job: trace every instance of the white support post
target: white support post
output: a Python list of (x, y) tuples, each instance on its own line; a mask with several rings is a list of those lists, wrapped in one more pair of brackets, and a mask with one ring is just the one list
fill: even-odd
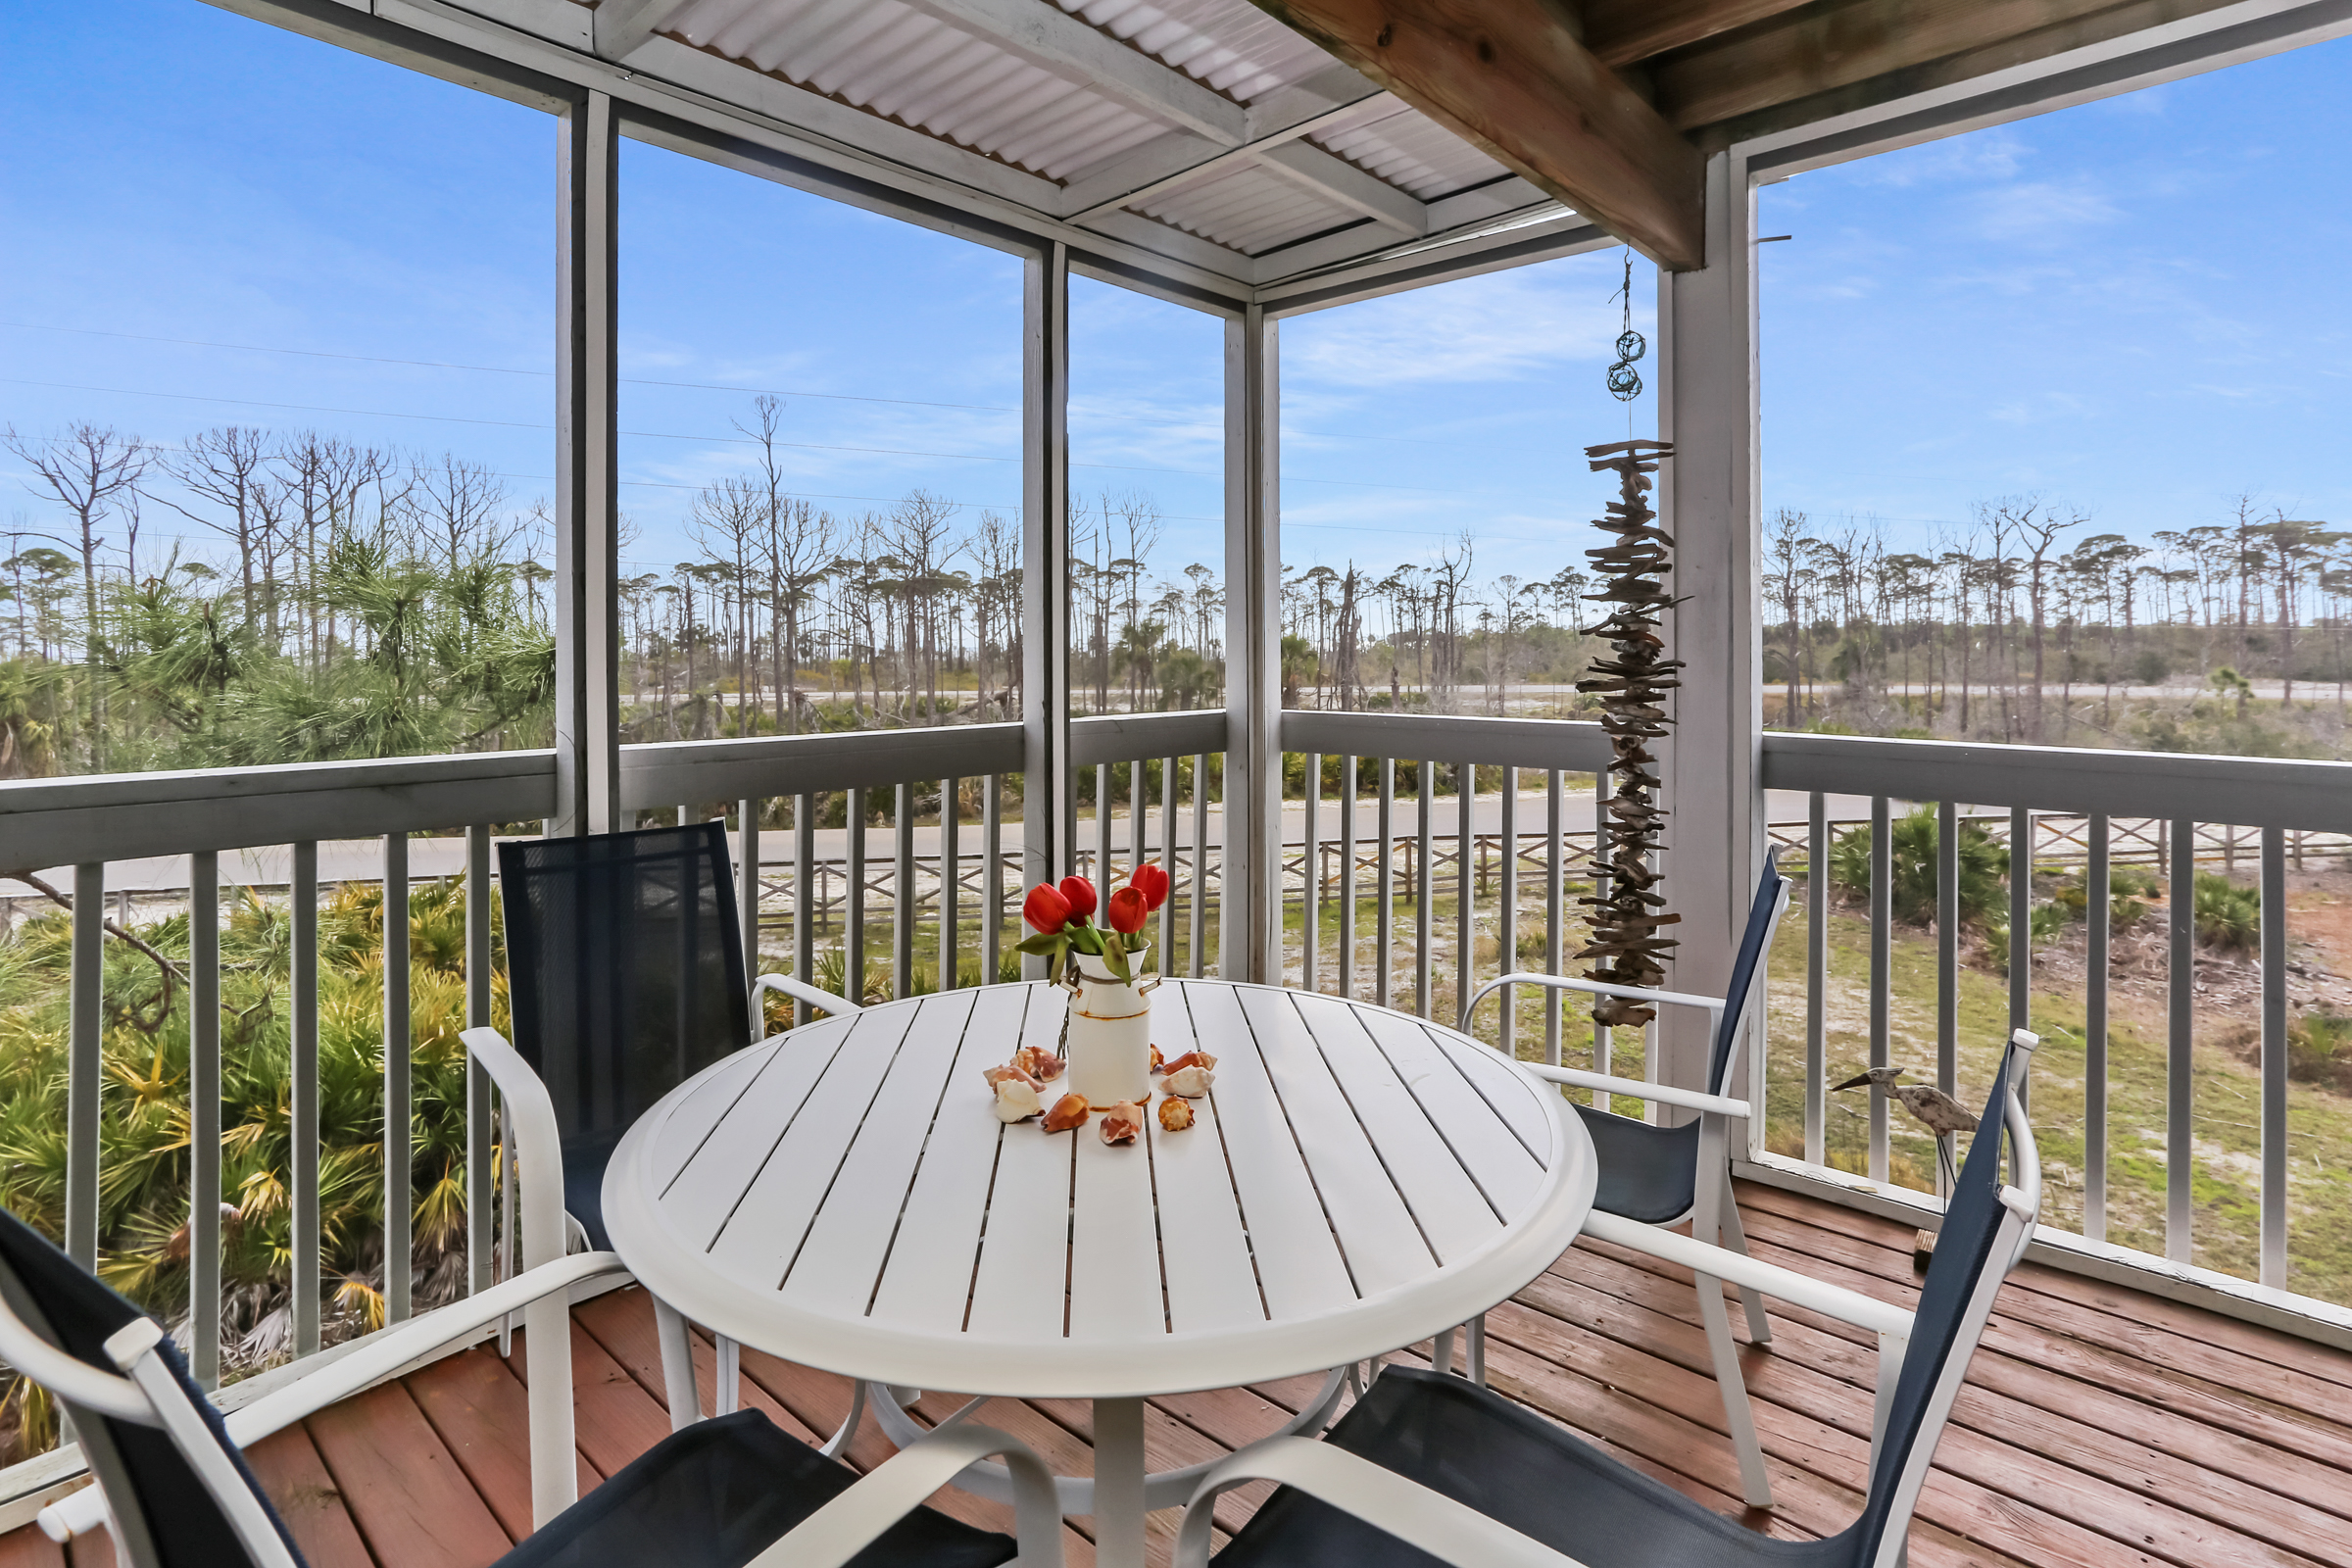
[(616, 432), (616, 251), (617, 139), (612, 100), (592, 90), (560, 117), (556, 589), (556, 740), (559, 800), (550, 832), (562, 835), (612, 831), (618, 827), (618, 542)]
[[(1022, 710), (1024, 726), (1023, 885), (1054, 881), (1068, 872), (1073, 828), (1074, 774), (1070, 763), (1068, 718), (1069, 572), (1068, 565), (1068, 251), (1057, 241), (1027, 258), (1024, 270)], [(1043, 958), (1024, 957), (1024, 975), (1045, 978)]]
[[(1708, 160), (1704, 270), (1661, 274), (1659, 297), (1659, 435), (1675, 444), (1675, 455), (1662, 466), (1660, 511), (1675, 541), (1671, 589), (1681, 599), (1669, 631), (1673, 655), (1688, 663), (1672, 705), (1674, 726), (1664, 748), (1665, 893), (1683, 921), (1668, 933), (1679, 940), (1668, 982), (1676, 990), (1720, 996), (1728, 984), (1749, 899), (1768, 845), (1759, 766), (1761, 735), (1755, 296), (1752, 261), (1753, 196), (1744, 162), (1735, 153), (1717, 153)], [(1670, 1013), (1662, 1019), (1661, 1082), (1702, 1087), (1709, 1044), (1703, 1018)], [(1752, 1048), (1742, 1054), (1742, 1074), (1759, 1055)]]
[(1277, 322), (1253, 305), (1227, 322), (1225, 340), (1226, 486), (1226, 703), (1228, 713), (1219, 972), (1223, 979), (1279, 984), (1282, 976), (1280, 669), (1279, 396)]

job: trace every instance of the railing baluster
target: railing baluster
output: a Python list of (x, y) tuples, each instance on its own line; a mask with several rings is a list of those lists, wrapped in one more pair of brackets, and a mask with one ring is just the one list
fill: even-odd
[(1303, 823), (1301, 849), (1302, 933), (1301, 988), (1311, 992), (1319, 989), (1320, 884), (1319, 865), (1320, 754), (1308, 753), (1302, 756)]
[[(494, 1241), (495, 1168), (492, 1084), (487, 1073), (469, 1059), (466, 1078), (466, 1217), (468, 1293), (480, 1292), (493, 1284), (492, 1263)], [(465, 964), (467, 1027), (485, 1027), (492, 1022), (493, 981), (492, 927), (492, 838), (488, 824), (468, 827), (465, 892), (466, 955)]]
[(1196, 754), (1193, 759), (1192, 858), (1188, 943), (1188, 974), (1199, 979), (1204, 972), (1206, 864), (1207, 860), (1206, 826), (1208, 797), (1205, 754)]
[(914, 845), (914, 786), (910, 780), (898, 785), (894, 810), (895, 848), (893, 913), (893, 997), (903, 999), (913, 994), (913, 960), (915, 932), (919, 913), (919, 896), (916, 884)]
[(1417, 817), (1414, 859), (1408, 863), (1408, 888), (1415, 913), (1415, 990), (1417, 1014), (1427, 1019), (1432, 1013), (1432, 953), (1431, 908), (1434, 886), (1431, 846), (1435, 799), (1436, 763), (1424, 758), (1417, 762)]
[(1960, 827), (1956, 802), (1945, 800), (1937, 805), (1936, 893), (1937, 961), (1937, 1087), (1947, 1094), (1957, 1095), (1959, 884), (1959, 849)]
[[(1507, 764), (1501, 768), (1500, 842), (1501, 846), (1497, 915), (1498, 974), (1512, 972), (1516, 967), (1517, 910), (1516, 805), (1518, 768)], [(1515, 988), (1505, 987), (1500, 998), (1499, 1033), (1500, 1049), (1505, 1056), (1515, 1056)]]
[(86, 1269), (95, 1270), (99, 1212), (99, 1135), (103, 1067), (104, 863), (76, 864), (74, 895), (70, 1032), (66, 1230), (68, 1254)]
[(2167, 1124), (2167, 1218), (2165, 1244), (2167, 1259), (2181, 1262), (2191, 1261), (2191, 1222), (2193, 1211), (2193, 1030), (2195, 845), (2196, 823), (2188, 818), (2176, 818), (2171, 829), (2169, 910)]
[(2288, 1061), (2286, 967), (2287, 953), (2286, 873), (2283, 829), (2268, 825), (2260, 830), (2261, 968), (2262, 1002), (2261, 1044), (2261, 1189), (2259, 1280), (2263, 1286), (2283, 1289), (2287, 1286), (2288, 1151), (2287, 1099)]
[(985, 776), (983, 787), (983, 817), (984, 872), (981, 902), (983, 985), (998, 981), (1002, 951), (1003, 898), (1003, 866), (1002, 775), (991, 773)]
[[(738, 919), (747, 981), (762, 972), (759, 932), (761, 850), (759, 823), (764, 802), (755, 797), (738, 800), (739, 843)], [(763, 1018), (754, 1018), (754, 1038), (765, 1036)]]
[(1808, 799), (1806, 914), (1807, 918), (1804, 1136), (1806, 1161), (1817, 1166), (1826, 1163), (1826, 1010), (1828, 929), (1830, 914), (1829, 840), (1825, 794), (1814, 790)]
[[(1564, 789), (1561, 769), (1546, 769), (1545, 972), (1555, 976), (1564, 973), (1566, 912), (1564, 852)], [(1547, 991), (1544, 994), (1544, 1061), (1558, 1066), (1562, 1058), (1561, 1002), (1558, 993)]]
[(413, 1129), (411, 1075), (409, 853), (408, 835), (402, 830), (385, 835), (382, 903), (383, 950), (383, 1030), (384, 1298), (387, 1325), (402, 1322), (410, 1316), (411, 1301)]
[(318, 978), (318, 847), (314, 841), (294, 844), (289, 890), (290, 953), (290, 1092), (291, 1241), (290, 1278), (296, 1356), (309, 1356), (320, 1348), (319, 1051)]
[(1098, 764), (1096, 770), (1097, 851), (1092, 876), (1100, 897), (1106, 897), (1109, 890), (1112, 850), (1112, 825), (1111, 799), (1112, 765), (1106, 762)]
[(2084, 1090), (2083, 1236), (2090, 1241), (2105, 1239), (2108, 1146), (2108, 1051), (2110, 959), (2112, 912), (2109, 817), (2102, 812), (2091, 815), (2086, 877), (2086, 976)]
[(1454, 1004), (1456, 1008), (1474, 993), (1475, 930), (1475, 890), (1474, 867), (1476, 849), (1474, 812), (1476, 773), (1474, 762), (1456, 763), (1456, 953)]
[(943, 993), (956, 988), (959, 983), (959, 906), (960, 902), (959, 828), (959, 778), (943, 780), (941, 800), (939, 869), (938, 881), (940, 909), (939, 963), (939, 988)]
[[(794, 798), (794, 975), (806, 983), (815, 983), (814, 943), (822, 897), (814, 863), (815, 794), (803, 793)], [(808, 1022), (814, 1011), (808, 1003), (795, 1000), (793, 1013), (795, 1026)]]
[(219, 872), (217, 852), (204, 851), (189, 856), (190, 990), (189, 1124), (191, 1181), (189, 1241), (191, 1371), (201, 1388), (218, 1388), (220, 1367), (221, 1083), (219, 933)]
[(854, 786), (845, 791), (848, 864), (844, 933), (845, 988), (848, 1000), (860, 1004), (864, 1001), (865, 918), (866, 874), (865, 793), (863, 786)]
[[(1884, 795), (1872, 798), (1871, 879), (1869, 901), (1870, 1000), (1869, 1004), (1869, 1064), (1874, 1070), (1889, 1065), (1891, 838), (1888, 799)], [(1869, 1177), (1877, 1183), (1888, 1181), (1889, 1149), (1888, 1095), (1874, 1087), (1870, 1096)]]
[(2010, 910), (2008, 999), (2008, 1030), (2031, 1029), (2032, 898), (2035, 841), (2034, 816), (2029, 808), (2013, 806), (2010, 816)]
[(1358, 760), (1352, 750), (1342, 758), (1340, 842), (1341, 853), (1340, 885), (1341, 911), (1339, 936), (1338, 988), (1340, 997), (1351, 1000), (1355, 995), (1357, 909), (1357, 854), (1356, 811), (1358, 789)]
[(1179, 758), (1169, 757), (1162, 760), (1160, 850), (1160, 866), (1170, 879), (1169, 892), (1158, 912), (1159, 921), (1157, 972), (1169, 976), (1176, 972), (1173, 954), (1175, 930), (1175, 902), (1173, 894), (1173, 879), (1177, 869), (1176, 843), (1177, 800), (1179, 777)]
[[(1593, 864), (1595, 868), (1607, 863), (1610, 852), (1607, 808), (1609, 796), (1609, 773), (1604, 767), (1594, 773), (1593, 835)], [(1612, 1073), (1613, 1038), (1611, 1030), (1600, 1022), (1595, 1013), (1592, 1025), (1592, 1071), (1603, 1074)], [(1595, 914), (1609, 896), (1609, 877), (1596, 869), (1592, 883)], [(1612, 1097), (1596, 1093), (1592, 1101), (1594, 1107), (1605, 1110), (1610, 1107)]]
[(1381, 801), (1375, 825), (1381, 832), (1381, 867), (1376, 878), (1381, 903), (1371, 925), (1371, 1000), (1375, 1006), (1386, 1006), (1395, 989), (1395, 970), (1397, 966), (1397, 759), (1381, 756)]

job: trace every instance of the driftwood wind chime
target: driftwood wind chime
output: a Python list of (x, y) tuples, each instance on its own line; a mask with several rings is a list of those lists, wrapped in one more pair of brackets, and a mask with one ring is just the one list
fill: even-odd
[[(1625, 986), (1659, 987), (1665, 979), (1664, 958), (1676, 943), (1658, 933), (1681, 917), (1665, 911), (1653, 863), (1666, 814), (1655, 803), (1660, 783), (1648, 743), (1668, 732), (1667, 694), (1677, 687), (1682, 662), (1665, 658), (1660, 615), (1675, 602), (1663, 581), (1671, 569), (1671, 537), (1660, 527), (1647, 496), (1660, 462), (1674, 454), (1670, 442), (1632, 439), (1586, 448), (1592, 470), (1617, 472), (1622, 490), (1595, 525), (1616, 538), (1608, 546), (1585, 553), (1608, 578), (1601, 590), (1588, 597), (1613, 606), (1607, 616), (1586, 634), (1608, 636), (1612, 651), (1576, 689), (1602, 697), (1601, 724), (1612, 745), (1605, 838), (1589, 865), (1595, 894), (1578, 902), (1592, 909), (1592, 939), (1576, 958), (1596, 960), (1587, 978)], [(1630, 324), (1630, 257), (1628, 258), (1625, 319), (1607, 383), (1612, 393), (1628, 403), (1642, 389), (1633, 366), (1646, 346)], [(1600, 998), (1592, 1013), (1604, 1026), (1639, 1026), (1652, 1020), (1655, 1008), (1628, 999)]]

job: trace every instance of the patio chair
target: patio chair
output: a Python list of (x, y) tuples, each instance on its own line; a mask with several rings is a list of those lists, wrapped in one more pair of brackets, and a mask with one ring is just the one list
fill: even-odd
[[(1767, 1538), (1712, 1511), (1529, 1410), (1455, 1376), (1391, 1366), (1322, 1442), (1281, 1439), (1243, 1450), (1213, 1468), (1190, 1500), (1174, 1555), (1175, 1568), (1200, 1568), (1207, 1559), (1215, 1494), (1256, 1479), (1284, 1483), (1216, 1558), (1219, 1568), (1422, 1568), (1437, 1562), (1475, 1568), (1896, 1568), (1936, 1445), (2003, 1279), (2031, 1240), (2041, 1195), (2037, 1150), (2018, 1093), (2035, 1037), (2016, 1032), (1944, 1217), (1915, 1313), (1688, 1238), (1675, 1237), (1686, 1262), (1877, 1333), (1881, 1347), (1876, 1436), (1866, 1496), (1858, 1520), (1837, 1536), (1802, 1542)], [(2003, 1185), (2004, 1128), (2022, 1185)], [(1633, 1222), (1604, 1219), (1603, 1234)]]
[[(1728, 1096), (1744, 1039), (1760, 1009), (1765, 987), (1759, 983), (1790, 894), (1774, 853), (1768, 853), (1724, 999), (1608, 984), (1580, 978), (1521, 972), (1504, 975), (1478, 991), (1461, 1011), (1464, 1032), (1477, 1005), (1487, 995), (1509, 985), (1528, 984), (1705, 1009), (1710, 1018), (1712, 1045), (1706, 1088), (1698, 1092), (1570, 1068), (1528, 1063), (1532, 1071), (1553, 1081), (1695, 1112), (1695, 1119), (1668, 1128), (1580, 1103), (1575, 1106), (1594, 1143), (1600, 1168), (1592, 1212), (1662, 1229), (1632, 1229), (1624, 1246), (1655, 1255), (1664, 1228), (1690, 1222), (1692, 1236), (1744, 1254), (1747, 1250), (1730, 1176), (1730, 1127), (1749, 1115), (1749, 1104)], [(1748, 1504), (1771, 1507), (1771, 1492), (1719, 1281), (1701, 1273), (1696, 1283), (1700, 1311)], [(1769, 1344), (1769, 1321), (1757, 1291), (1740, 1288), (1751, 1343)], [(1474, 1381), (1483, 1382), (1483, 1325), (1473, 1325), (1469, 1349)], [(1450, 1340), (1441, 1347), (1441, 1372), (1450, 1360)]]
[[(778, 991), (839, 1015), (860, 1010), (851, 1002), (787, 976), (768, 973), (748, 984), (724, 824), (712, 821), (672, 828), (508, 842), (499, 847), (515, 1062), (481, 1041), (487, 1029), (464, 1036), (500, 1090), (512, 1101), (517, 1069), (536, 1076), (552, 1104), (562, 1152), (563, 1209), (574, 1229), (568, 1244), (599, 1250), (609, 1247), (600, 1204), (604, 1173), (618, 1140), (635, 1120), (686, 1078), (760, 1038), (764, 994)], [(681, 1427), (700, 1415), (684, 1320), (659, 1305), (672, 1420)], [(739, 1348), (722, 1337), (713, 1404), (718, 1415), (735, 1410), (739, 1388)], [(525, 1256), (526, 1268), (549, 1259)]]
[[(128, 1568), (301, 1568), (303, 1554), (243, 1457), (242, 1446), (369, 1386), (525, 1302), (554, 1301), (560, 1337), (568, 1287), (620, 1268), (610, 1252), (572, 1255), (363, 1342), (358, 1349), (224, 1417), (202, 1396), (166, 1330), (80, 1268), (14, 1214), (0, 1208), (0, 1356), (61, 1400), (98, 1484), (41, 1511), (42, 1529), (61, 1544), (104, 1523)], [(537, 1491), (543, 1473), (576, 1474), (568, 1377), (543, 1387), (535, 1369), (528, 1391), (537, 1530), (498, 1561), (502, 1568), (627, 1568), (658, 1560), (667, 1568), (827, 1568), (856, 1558), (860, 1568), (985, 1568), (1011, 1560), (1060, 1564), (1060, 1525), (1052, 1475), (1026, 1446), (981, 1426), (956, 1426), (906, 1449), (862, 1479), (749, 1410), (669, 1435), (576, 1504), (549, 1509)], [(921, 1504), (974, 1459), (1003, 1455), (1015, 1478), (1018, 1540), (976, 1529)], [(555, 1341), (568, 1366), (568, 1339)]]

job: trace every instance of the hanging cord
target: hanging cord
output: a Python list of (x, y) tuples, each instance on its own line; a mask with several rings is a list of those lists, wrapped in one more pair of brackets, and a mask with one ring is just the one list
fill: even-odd
[(1611, 297), (1622, 301), (1621, 331), (1615, 342), (1617, 360), (1608, 368), (1606, 382), (1609, 392), (1627, 405), (1629, 438), (1633, 429), (1632, 402), (1642, 393), (1644, 383), (1634, 366), (1646, 352), (1646, 340), (1631, 326), (1631, 252), (1625, 249), (1621, 289)]

